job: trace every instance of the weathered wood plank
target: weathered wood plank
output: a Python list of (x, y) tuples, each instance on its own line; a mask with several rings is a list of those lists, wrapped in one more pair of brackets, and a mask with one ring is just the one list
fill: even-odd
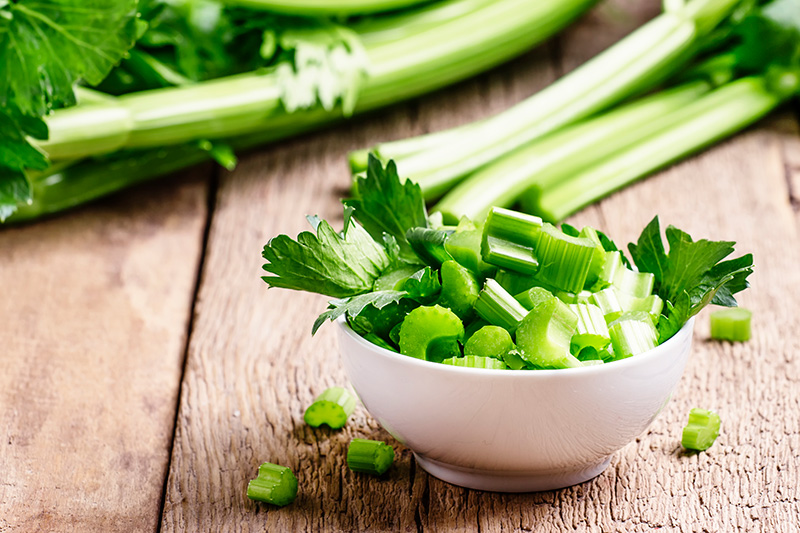
[[(776, 132), (764, 127), (667, 171), (579, 214), (573, 221), (603, 227), (622, 242), (631, 241), (654, 213), (697, 235), (739, 240), (741, 251), (754, 251), (759, 265), (754, 288), (742, 301), (757, 313), (755, 340), (741, 345), (710, 343), (705, 314), (698, 320), (697, 345), (685, 377), (672, 402), (648, 432), (617, 454), (609, 469), (593, 481), (560, 491), (520, 495), (480, 493), (450, 486), (423, 473), (400, 445), (395, 466), (384, 480), (350, 474), (344, 463), (346, 443), (356, 435), (391, 440), (360, 407), (342, 432), (309, 429), (302, 421), (303, 409), (327, 386), (346, 383), (330, 326), (311, 339), (310, 324), (325, 298), (266, 290), (258, 278), (262, 261), (257, 252), (269, 236), (303, 230), (301, 215), (307, 212), (340, 220), (339, 198), (348, 183), (343, 154), (353, 147), (457, 124), (510, 105), (553, 77), (553, 70), (568, 69), (657, 12), (657, 1), (641, 5), (633, 0), (619, 3), (625, 12), (602, 8), (555, 45), (485, 77), (360, 122), (252, 155), (221, 182), (190, 346), (162, 525), (165, 531), (227, 530), (234, 531), (648, 531), (659, 526), (672, 531), (790, 530), (800, 521), (796, 469), (800, 455), (798, 419), (789, 415), (799, 404), (797, 354), (799, 322), (790, 306), (798, 281), (798, 234), (788, 199), (781, 145)], [(300, 480), (300, 495), (293, 505), (280, 509), (253, 505), (244, 495), (246, 484), (263, 460), (291, 466)], [(679, 453), (680, 430), (690, 406), (717, 407), (723, 415), (723, 436), (710, 452), (696, 456)]]
[(187, 327), (206, 220), (208, 166), (195, 171), (194, 176), (151, 185), (70, 214), (30, 226), (0, 230), (0, 281), (4, 289), (0, 305), (2, 340), (0, 382), (0, 532), (119, 532), (156, 531), (170, 450)]
[[(240, 531), (355, 530), (417, 531), (417, 502), (426, 495), (425, 475), (413, 466), (410, 453), (400, 448), (396, 465), (386, 479), (375, 480), (351, 474), (344, 464), (346, 445), (352, 437), (389, 438), (363, 410), (359, 410), (341, 433), (309, 429), (302, 421), (303, 410), (325, 387), (347, 383), (338, 356), (333, 327), (324, 327), (312, 340), (310, 325), (325, 305), (325, 298), (267, 289), (259, 277), (261, 270), (260, 250), (268, 238), (279, 233), (295, 234), (307, 228), (302, 215), (313, 212), (332, 220), (342, 220), (338, 198), (345, 194), (349, 181), (344, 153), (377, 141), (411, 135), (476, 119), (498, 110), (498, 101), (507, 106), (553, 80), (549, 50), (544, 47), (496, 71), (420, 101), (375, 114), (367, 120), (245, 157), (238, 169), (221, 180), (198, 301), (196, 323), (190, 344), (163, 520), (163, 531), (228, 530)], [(245, 499), (245, 486), (263, 460), (291, 466), (301, 480), (301, 492), (295, 504), (285, 509), (267, 511)]]

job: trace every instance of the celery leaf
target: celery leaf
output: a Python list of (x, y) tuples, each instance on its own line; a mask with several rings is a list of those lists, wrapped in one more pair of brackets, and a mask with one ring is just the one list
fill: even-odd
[(392, 263), (385, 247), (375, 241), (361, 226), (352, 219), (347, 222), (342, 233), (338, 233), (325, 221), (311, 216), (310, 221), (315, 227), (317, 233), (301, 232), (295, 241), (286, 235), (280, 235), (270, 240), (264, 248), (263, 256), (268, 262), (262, 267), (272, 275), (261, 278), (270, 286), (313, 292), (339, 298), (353, 296), (371, 291), (375, 280)]
[(312, 336), (326, 320), (334, 321), (341, 316), (345, 314), (350, 318), (354, 318), (361, 314), (369, 305), (379, 310), (390, 304), (398, 302), (408, 294), (404, 291), (400, 291), (389, 290), (385, 291), (378, 291), (359, 295), (344, 299), (329, 301), (329, 309), (323, 313), (316, 319), (312, 328)]

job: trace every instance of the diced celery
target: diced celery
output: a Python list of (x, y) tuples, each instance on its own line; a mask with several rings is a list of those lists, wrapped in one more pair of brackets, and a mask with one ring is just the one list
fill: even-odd
[(544, 224), (538, 235), (535, 250), (540, 266), (535, 278), (560, 290), (576, 293), (583, 291), (596, 246), (590, 239), (568, 236), (550, 224)]
[(479, 295), (480, 287), (475, 277), (469, 270), (453, 260), (443, 262), (440, 272), (441, 278), (441, 293), (438, 304), (451, 310), (458, 316), (463, 319), (470, 313)]
[(751, 335), (751, 311), (743, 308), (727, 308), (713, 311), (710, 315), (711, 329), (711, 338), (719, 340), (740, 341), (746, 341), (750, 339)]
[(539, 264), (534, 249), (537, 235), (542, 225), (541, 218), (514, 211), (497, 207), (493, 207), (489, 212), (485, 221), (482, 235), (481, 254), (485, 262), (523, 274), (533, 274), (538, 270)]
[(655, 279), (653, 274), (648, 272), (636, 272), (626, 268), (617, 269), (612, 285), (621, 292), (639, 298), (644, 298), (651, 295), (653, 288)]
[(518, 294), (535, 286), (538, 286), (536, 279), (530, 275), (521, 274), (500, 269), (496, 273), (494, 280), (499, 284), (508, 292), (512, 294)]
[(658, 346), (658, 334), (649, 314), (642, 312), (629, 312), (623, 314), (609, 325), (609, 331), (614, 352), (617, 359), (627, 358), (647, 351)]
[(493, 279), (487, 279), (475, 305), (475, 309), (478, 315), (489, 323), (495, 325), (500, 326), (513, 333), (528, 311)]
[(625, 295), (621, 295), (621, 299), (626, 311), (633, 312), (644, 312), (648, 313), (653, 321), (654, 325), (657, 325), (659, 319), (663, 308), (663, 301), (658, 295), (652, 294), (644, 298), (639, 298)]
[(570, 354), (570, 341), (576, 330), (578, 318), (568, 307), (555, 296), (548, 300), (540, 302), (526, 315), (517, 328), (516, 337), (516, 342), (522, 358), (538, 367), (547, 368), (567, 368), (580, 366), (580, 362)]
[(436, 268), (440, 267), (443, 262), (449, 260), (453, 259), (445, 248), (445, 243), (448, 238), (448, 232), (439, 230), (435, 230), (427, 228), (418, 227), (409, 229), (406, 235), (407, 240), (416, 254), (427, 264)]
[(514, 370), (527, 369), (532, 368), (532, 365), (523, 359), (520, 355), (519, 351), (515, 349), (510, 351), (503, 356), (503, 360), (508, 367)]
[(619, 298), (619, 294), (612, 286), (593, 293), (589, 300), (589, 302), (599, 307), (605, 319), (607, 324), (612, 322), (621, 316), (624, 311), (622, 303)]
[(481, 318), (477, 318), (465, 326), (464, 342), (466, 343), (469, 339), (475, 333), (483, 327), (490, 324)]
[(399, 331), (399, 346), (402, 354), (420, 359), (438, 362), (446, 358), (460, 355), (459, 341), (463, 340), (464, 330), (463, 325), (459, 317), (450, 310), (439, 305), (429, 306), (421, 306), (411, 311), (403, 321)]
[(550, 291), (541, 287), (533, 287), (516, 295), (515, 299), (523, 305), (528, 311), (540, 302), (548, 300), (554, 296)]
[(365, 439), (355, 438), (351, 442), (348, 448), (347, 457), (348, 466), (352, 471), (376, 475), (381, 475), (387, 471), (394, 461), (394, 451), (392, 447), (383, 442)]
[(487, 325), (480, 329), (465, 342), (464, 347), (464, 352), (465, 356), (471, 356), (492, 357), (502, 360), (504, 355), (514, 348), (513, 340), (507, 330), (499, 326)]
[(445, 242), (445, 249), (453, 258), (457, 262), (475, 274), (484, 277), (490, 277), (496, 271), (496, 267), (485, 262), (481, 256), (481, 249), (482, 231), (478, 229), (463, 231), (457, 231), (453, 234), (449, 236)]
[(406, 280), (412, 275), (419, 270), (419, 266), (403, 265), (397, 268), (389, 270), (376, 279), (373, 286), (373, 291), (396, 290), (403, 290), (403, 286)]
[(604, 361), (600, 359), (590, 359), (588, 360), (582, 361), (582, 366), (595, 366), (604, 364)]
[(719, 434), (721, 423), (719, 415), (712, 411), (695, 408), (692, 408), (690, 412), (687, 425), (683, 428), (681, 443), (684, 448), (694, 450), (703, 451), (709, 448), (715, 441)]
[(447, 365), (474, 368), (499, 369), (506, 369), (508, 368), (503, 361), (493, 357), (484, 356), (466, 355), (468, 356), (450, 358), (443, 360), (442, 363)]
[(578, 316), (577, 329), (571, 340), (571, 345), (575, 345), (578, 352), (587, 347), (591, 347), (599, 351), (606, 347), (610, 342), (609, 331), (603, 314), (600, 308), (591, 304), (573, 304), (568, 307)]
[(598, 291), (612, 285), (618, 271), (624, 268), (621, 253), (618, 251), (608, 251), (604, 253), (605, 257), (602, 268), (592, 288), (593, 291)]
[(249, 482), (247, 489), (247, 497), (253, 500), (272, 504), (278, 506), (285, 506), (295, 500), (298, 487), (298, 483), (297, 479), (289, 468), (271, 463), (265, 462), (259, 468), (257, 477)]
[(603, 270), (606, 259), (606, 252), (595, 229), (587, 226), (580, 231), (578, 237), (588, 239), (594, 243), (594, 248), (584, 288), (590, 288), (597, 282)]
[(331, 387), (318, 396), (314, 402), (308, 407), (304, 414), (304, 421), (309, 425), (313, 427), (319, 427), (324, 424), (333, 429), (339, 429), (345, 426), (348, 417), (354, 411), (356, 404), (356, 399), (350, 392), (341, 387)]

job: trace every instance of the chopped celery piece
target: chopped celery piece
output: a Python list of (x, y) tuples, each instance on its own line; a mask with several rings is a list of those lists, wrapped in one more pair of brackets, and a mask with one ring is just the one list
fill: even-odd
[(578, 298), (577, 294), (567, 291), (557, 290), (553, 292), (553, 295), (559, 298), (563, 302), (567, 304), (573, 304), (577, 303)]
[(416, 254), (427, 264), (438, 269), (444, 261), (453, 259), (447, 251), (444, 244), (448, 237), (448, 232), (426, 228), (419, 227), (409, 229), (406, 235), (407, 240)]
[(719, 415), (712, 411), (696, 408), (692, 408), (689, 414), (688, 423), (683, 429), (681, 443), (684, 448), (694, 450), (703, 451), (709, 448), (715, 441), (719, 434), (721, 423)]
[(497, 359), (502, 359), (504, 355), (513, 349), (514, 345), (511, 336), (506, 329), (498, 326), (488, 325), (475, 332), (466, 342), (464, 346), (464, 352), (465, 356), (470, 356), (493, 357)]
[(593, 293), (591, 291), (587, 290), (583, 290), (576, 295), (576, 303), (590, 303), (590, 299)]
[(533, 274), (538, 270), (539, 264), (534, 248), (539, 230), (542, 226), (541, 218), (530, 215), (497, 207), (493, 207), (488, 213), (483, 230), (481, 252), (484, 262), (525, 274)]
[(586, 225), (580, 232), (578, 237), (587, 239), (594, 243), (594, 248), (585, 284), (586, 288), (592, 287), (598, 280), (603, 271), (604, 266), (606, 259), (606, 252), (603, 246), (596, 230)]
[(497, 272), (494, 278), (496, 282), (504, 288), (508, 292), (512, 294), (518, 294), (533, 287), (538, 285), (536, 279), (530, 275), (520, 274), (500, 269)]
[(500, 326), (513, 333), (516, 329), (519, 323), (527, 314), (527, 310), (493, 279), (487, 279), (475, 305), (475, 309), (478, 315), (489, 323), (495, 325)]
[(482, 230), (476, 229), (453, 233), (449, 236), (445, 242), (445, 249), (454, 260), (475, 274), (484, 277), (488, 277), (494, 274), (496, 267), (485, 262), (481, 255)]
[(485, 356), (468, 355), (463, 357), (454, 357), (443, 360), (442, 363), (447, 365), (474, 368), (499, 369), (506, 369), (508, 368), (503, 361), (493, 357)]
[(508, 367), (514, 370), (527, 369), (532, 368), (532, 365), (523, 359), (520, 355), (518, 350), (515, 349), (510, 351), (503, 356), (503, 360)]
[(459, 343), (463, 338), (464, 328), (460, 318), (450, 310), (435, 304), (434, 306), (421, 306), (411, 311), (403, 321), (399, 331), (399, 347), (402, 354), (425, 360), (439, 362), (446, 358), (461, 355)]
[(618, 251), (606, 251), (602, 268), (592, 288), (594, 292), (598, 291), (612, 285), (618, 271), (624, 268), (621, 253)]
[(456, 233), (461, 233), (480, 229), (476, 225), (470, 218), (466, 216), (462, 216), (459, 220), (455, 230)]
[(652, 294), (655, 278), (653, 274), (648, 272), (636, 272), (627, 268), (617, 269), (612, 285), (621, 292), (639, 298), (644, 298)]
[(452, 310), (459, 318), (464, 318), (471, 312), (480, 292), (480, 287), (475, 277), (469, 270), (453, 260), (443, 262), (440, 272), (441, 276), (441, 293), (438, 304)]
[(576, 330), (578, 318), (568, 307), (555, 296), (548, 300), (540, 302), (526, 315), (517, 328), (516, 341), (522, 358), (538, 367), (549, 368), (567, 368), (580, 366), (580, 362), (570, 353), (570, 341)]
[(645, 312), (649, 314), (655, 326), (657, 324), (663, 308), (663, 301), (657, 294), (652, 294), (644, 298), (638, 298), (622, 294), (620, 299), (626, 312)]
[(376, 475), (382, 475), (387, 471), (394, 461), (394, 451), (392, 447), (383, 442), (365, 439), (355, 438), (350, 443), (347, 454), (347, 460), (348, 466), (352, 471)]
[(333, 429), (341, 429), (346, 423), (347, 419), (354, 410), (356, 405), (356, 399), (350, 392), (341, 387), (331, 387), (318, 396), (314, 402), (306, 409), (304, 416), (304, 421), (309, 425), (313, 427), (319, 427), (324, 424)]
[(475, 333), (483, 327), (490, 324), (481, 318), (477, 318), (465, 326), (464, 342), (466, 343), (469, 339)]
[(710, 315), (711, 329), (711, 338), (719, 340), (740, 341), (746, 341), (750, 339), (751, 335), (751, 311), (743, 308), (730, 308), (713, 311)]
[(578, 352), (587, 347), (591, 347), (599, 351), (606, 347), (610, 342), (609, 331), (603, 314), (599, 307), (591, 304), (573, 304), (568, 307), (578, 316), (577, 331), (573, 336), (571, 340), (571, 345), (575, 345), (576, 352)]
[(377, 335), (373, 333), (369, 333), (365, 335), (364, 334), (364, 338), (370, 342), (380, 347), (394, 352), (398, 352), (397, 348), (396, 348), (390, 344), (382, 338)]
[(372, 291), (397, 290), (403, 290), (404, 283), (409, 277), (419, 270), (419, 266), (403, 265), (402, 266), (389, 270), (385, 272), (375, 280)]
[(593, 293), (589, 300), (589, 302), (599, 307), (607, 323), (610, 323), (620, 317), (624, 311), (623, 305), (620, 299), (619, 294), (614, 288), (610, 287)]
[(259, 468), (257, 477), (248, 483), (247, 492), (247, 497), (253, 500), (272, 504), (278, 506), (284, 506), (295, 500), (298, 488), (298, 483), (297, 479), (289, 468), (267, 462), (264, 462)]
[(609, 331), (613, 348), (617, 359), (627, 358), (650, 350), (658, 345), (658, 334), (649, 314), (642, 312), (628, 312), (623, 314), (616, 320), (609, 325)]
[(551, 292), (544, 288), (540, 287), (533, 287), (516, 295), (515, 299), (519, 302), (528, 310), (532, 309), (540, 302), (548, 300), (554, 296)]
[(408, 297), (424, 305), (428, 305), (434, 302), (438, 298), (442, 288), (439, 279), (439, 274), (428, 266), (417, 271), (404, 282), (403, 289), (408, 293)]
[(566, 235), (553, 225), (549, 224), (544, 224), (539, 232), (535, 248), (537, 257), (541, 266), (536, 274), (537, 279), (560, 290), (577, 293), (583, 290), (595, 250), (595, 244), (589, 239)]
[(595, 366), (604, 364), (604, 361), (601, 359), (590, 359), (588, 360), (582, 361), (582, 366)]

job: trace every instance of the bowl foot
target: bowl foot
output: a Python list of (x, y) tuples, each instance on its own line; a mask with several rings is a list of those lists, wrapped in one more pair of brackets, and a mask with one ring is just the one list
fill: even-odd
[(585, 465), (578, 469), (553, 473), (519, 472), (500, 472), (466, 468), (444, 463), (415, 454), (413, 454), (422, 468), (430, 474), (446, 482), (463, 487), (485, 491), (502, 492), (533, 492), (559, 489), (587, 481), (602, 473), (612, 460), (610, 456), (595, 464)]

